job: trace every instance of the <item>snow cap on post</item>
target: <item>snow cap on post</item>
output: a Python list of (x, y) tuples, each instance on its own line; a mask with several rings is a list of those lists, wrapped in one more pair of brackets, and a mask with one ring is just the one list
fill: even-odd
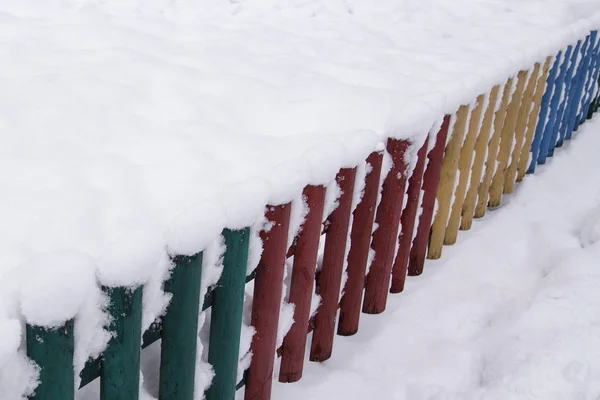
[(49, 328), (61, 326), (67, 321), (75, 317), (96, 285), (95, 267), (93, 259), (86, 254), (75, 252), (51, 252), (37, 255), (21, 266), (21, 283), (19, 293), (22, 312), (27, 324)]

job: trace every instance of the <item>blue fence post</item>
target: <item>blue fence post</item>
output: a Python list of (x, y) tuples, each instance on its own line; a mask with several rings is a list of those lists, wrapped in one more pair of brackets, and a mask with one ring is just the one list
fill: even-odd
[(562, 51), (559, 51), (556, 56), (553, 64), (548, 74), (546, 88), (542, 98), (539, 115), (533, 142), (531, 148), (532, 158), (527, 172), (528, 174), (533, 173), (535, 169), (546, 124), (554, 88), (562, 54)]
[(548, 120), (544, 130), (538, 156), (538, 164), (545, 164), (549, 149), (551, 146), (553, 148), (556, 142), (555, 129), (555, 125), (558, 121), (558, 113), (557, 112), (562, 93), (563, 85), (571, 55), (573, 49), (572, 46), (568, 46), (559, 69), (558, 75), (555, 81), (553, 94), (551, 99)]
[(549, 149), (548, 156), (552, 158), (554, 151), (554, 147), (562, 147), (566, 131), (566, 118), (568, 114), (568, 107), (573, 98), (574, 76), (575, 69), (580, 51), (582, 47), (582, 41), (578, 40), (575, 48), (572, 52), (564, 81), (564, 94), (557, 113), (557, 121), (555, 125), (555, 132), (554, 136), (556, 137), (555, 146), (550, 146)]
[(582, 48), (582, 59), (579, 64), (575, 83), (576, 81), (575, 95), (573, 100), (569, 104), (569, 116), (565, 139), (570, 140), (577, 124), (579, 109), (584, 97), (584, 87), (586, 83), (587, 74), (590, 68), (591, 62), (591, 58), (594, 44), (596, 39), (597, 31), (593, 31), (587, 36), (584, 44), (584, 48)]
[(588, 117), (590, 106), (594, 96), (600, 70), (600, 40), (598, 40), (598, 31), (596, 30), (592, 32), (596, 38), (596, 43), (591, 55), (591, 63), (589, 75), (585, 90), (586, 94), (581, 109), (578, 121), (578, 125), (582, 124)]

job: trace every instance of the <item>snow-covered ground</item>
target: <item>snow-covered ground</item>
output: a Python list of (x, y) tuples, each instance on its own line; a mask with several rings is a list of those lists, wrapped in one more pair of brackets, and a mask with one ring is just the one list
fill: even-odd
[(377, 316), (362, 315), (359, 333), (352, 337), (336, 337), (333, 358), (322, 364), (307, 362), (302, 380), (295, 384), (275, 384), (273, 398), (291, 400), (369, 399), (432, 400), (510, 399), (571, 400), (598, 399), (600, 395), (600, 159), (600, 120), (596, 119), (585, 126), (565, 148), (557, 150), (553, 159), (524, 181), (500, 209), (488, 212), (484, 219), (475, 222), (472, 231), (460, 233), (458, 244), (444, 248), (444, 257), (437, 261), (427, 261), (424, 274), (417, 278), (409, 277), (405, 293), (390, 296), (386, 313)]

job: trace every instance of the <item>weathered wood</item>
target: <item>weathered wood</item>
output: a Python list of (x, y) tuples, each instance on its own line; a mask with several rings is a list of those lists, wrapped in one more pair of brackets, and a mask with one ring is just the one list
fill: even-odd
[(443, 160), (436, 198), (437, 200), (437, 212), (434, 217), (428, 249), (427, 258), (432, 259), (437, 259), (441, 257), (446, 227), (448, 220), (457, 175), (459, 159), (465, 133), (469, 112), (469, 105), (463, 105), (458, 110), (456, 114), (456, 121), (454, 125), (452, 134), (446, 148)]
[(542, 68), (542, 72), (539, 76), (536, 85), (535, 92), (533, 98), (533, 105), (530, 112), (527, 124), (525, 139), (518, 161), (517, 174), (516, 182), (521, 182), (526, 174), (530, 161), (529, 154), (533, 152), (533, 142), (535, 133), (541, 117), (542, 100), (546, 89), (546, 82), (548, 78), (550, 66), (553, 58), (548, 56)]
[(75, 391), (73, 367), (74, 343), (74, 321), (70, 320), (58, 328), (47, 328), (38, 326), (26, 325), (26, 347), (27, 355), (39, 368), (39, 384), (29, 399), (36, 400), (73, 400)]
[(251, 344), (252, 358), (245, 385), (245, 400), (267, 400), (271, 399), (271, 393), (278, 327), (282, 295), (282, 289), (291, 211), (291, 203), (277, 206), (268, 206), (265, 217), (272, 225), (270, 230), (259, 232), (264, 247), (256, 272), (251, 321), (255, 331)]
[(444, 245), (451, 245), (456, 242), (467, 189), (469, 183), (476, 141), (480, 127), (482, 114), (486, 96), (483, 94), (477, 97), (475, 104), (472, 109), (469, 121), (467, 133), (460, 152), (458, 167), (459, 175), (454, 194), (454, 198), (444, 236)]
[(314, 319), (314, 327), (310, 355), (310, 361), (325, 361), (331, 357), (335, 332), (336, 317), (340, 298), (341, 284), (346, 254), (346, 248), (349, 230), (356, 173), (356, 168), (342, 168), (336, 176), (336, 181), (341, 191), (338, 201), (338, 205), (328, 218), (324, 251), (319, 283), (320, 287), (321, 302)]
[(517, 76), (517, 80), (516, 87), (506, 111), (506, 116), (502, 130), (499, 150), (496, 161), (496, 167), (490, 188), (489, 197), (489, 207), (499, 207), (503, 190), (506, 170), (509, 160), (515, 137), (515, 130), (518, 116), (528, 75), (528, 71), (520, 71)]
[(530, 75), (525, 89), (523, 95), (517, 119), (515, 130), (515, 139), (513, 148), (511, 153), (510, 162), (506, 170), (504, 184), (504, 193), (509, 194), (513, 192), (519, 163), (520, 156), (526, 141), (527, 127), (533, 105), (533, 100), (535, 88), (537, 83), (540, 71), (540, 64), (536, 62)]
[(509, 78), (504, 86), (502, 98), (499, 106), (494, 115), (493, 129), (490, 140), (488, 144), (488, 148), (484, 176), (478, 188), (478, 196), (474, 216), (476, 218), (480, 218), (484, 216), (486, 211), (489, 197), (489, 191), (496, 166), (496, 161), (500, 148), (500, 142), (502, 135), (502, 129), (506, 116), (508, 106), (512, 93), (514, 78)]
[(377, 314), (382, 312), (386, 309), (387, 298), (391, 276), (391, 269), (398, 236), (399, 225), (407, 176), (407, 164), (405, 155), (411, 143), (406, 140), (388, 139), (387, 150), (391, 157), (393, 164), (383, 183), (381, 199), (376, 214), (376, 222), (378, 227), (373, 234), (372, 247), (375, 253), (366, 280), (363, 308), (363, 312), (369, 314)]
[(103, 355), (100, 385), (100, 400), (137, 400), (139, 396), (139, 385), (140, 367), (142, 307), (142, 287), (133, 288), (117, 287), (105, 287), (103, 288), (109, 299), (108, 311), (111, 317), (109, 328), (113, 335)]
[(467, 230), (471, 228), (475, 210), (478, 190), (482, 176), (490, 138), (490, 134), (498, 101), (500, 86), (493, 87), (489, 94), (487, 107), (484, 114), (480, 130), (475, 143), (475, 153), (470, 175), (470, 182), (463, 204), (460, 229)]
[(535, 130), (534, 138), (531, 147), (531, 159), (526, 173), (529, 174), (535, 172), (542, 144), (550, 110), (552, 97), (560, 65), (560, 60), (562, 56), (562, 51), (559, 51), (555, 57), (547, 76), (545, 90), (542, 99), (538, 119)]
[(364, 193), (353, 214), (353, 221), (351, 233), (351, 246), (348, 254), (347, 279), (340, 305), (340, 313), (337, 334), (345, 336), (349, 336), (354, 334), (358, 331), (363, 292), (365, 284), (366, 269), (371, 241), (372, 231), (379, 188), (379, 183), (382, 165), (382, 153), (374, 152), (367, 158), (366, 162), (370, 166), (365, 177)]
[(399, 293), (403, 291), (405, 283), (412, 240), (416, 222), (419, 205), (422, 182), (427, 155), (429, 140), (428, 135), (417, 154), (417, 162), (411, 175), (408, 181), (407, 200), (405, 208), (402, 212), (401, 219), (401, 230), (399, 236), (399, 242), (392, 270), (392, 276), (390, 290), (391, 293)]
[(246, 228), (238, 230), (224, 229), (222, 233), (226, 248), (223, 259), (223, 270), (217, 286), (213, 293), (210, 329), (210, 341), (208, 355), (208, 361), (212, 366), (215, 373), (211, 385), (206, 393), (206, 400), (215, 400), (234, 399), (236, 390), (242, 317), (246, 272), (249, 246), (250, 228)]
[(428, 161), (423, 178), (422, 188), (423, 194), (421, 207), (422, 211), (418, 221), (417, 232), (413, 241), (410, 253), (408, 271), (408, 276), (413, 276), (420, 275), (423, 271), (431, 225), (442, 164), (442, 160), (446, 143), (451, 117), (446, 115), (437, 135), (435, 144), (428, 154)]
[(165, 292), (171, 294), (171, 301), (162, 320), (162, 331), (159, 396), (159, 400), (193, 400), (198, 328), (198, 318), (200, 305), (200, 287), (202, 268), (202, 252), (192, 257), (184, 256), (176, 256), (173, 261), (175, 265), (169, 278), (164, 285)]
[(279, 382), (294, 382), (299, 380), (302, 375), (312, 295), (314, 291), (315, 270), (317, 261), (319, 242), (321, 232), (325, 194), (325, 186), (306, 186), (303, 193), (309, 209), (301, 230), (297, 238), (290, 287), (289, 303), (294, 304), (294, 322), (284, 339), (281, 351), (281, 362), (279, 378)]

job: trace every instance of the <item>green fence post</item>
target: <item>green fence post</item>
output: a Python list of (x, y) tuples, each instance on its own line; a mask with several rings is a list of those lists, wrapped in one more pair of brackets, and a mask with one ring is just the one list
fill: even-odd
[(193, 400), (196, 357), (199, 306), (200, 302), (200, 287), (202, 268), (202, 252), (194, 256), (178, 256), (173, 259), (175, 266), (172, 271), (171, 276), (165, 283), (165, 291), (172, 294), (171, 301), (162, 320), (162, 332), (159, 400)]
[(211, 385), (206, 394), (206, 400), (233, 400), (235, 396), (242, 316), (246, 270), (248, 254), (250, 228), (245, 228), (240, 230), (223, 229), (223, 236), (225, 240), (226, 249), (223, 262), (224, 268), (218, 284), (213, 293), (208, 361), (213, 366), (215, 374)]
[(137, 400), (139, 396), (139, 389), (142, 309), (142, 286), (136, 288), (116, 287), (104, 287), (103, 289), (108, 296), (110, 303), (108, 309), (111, 317), (110, 330), (113, 335), (104, 353), (101, 371), (100, 394), (100, 400)]
[(40, 367), (39, 385), (28, 399), (43, 400), (73, 400), (75, 391), (73, 358), (74, 348), (74, 320), (70, 319), (62, 326), (55, 329), (29, 325), (26, 326), (26, 348), (28, 357)]

